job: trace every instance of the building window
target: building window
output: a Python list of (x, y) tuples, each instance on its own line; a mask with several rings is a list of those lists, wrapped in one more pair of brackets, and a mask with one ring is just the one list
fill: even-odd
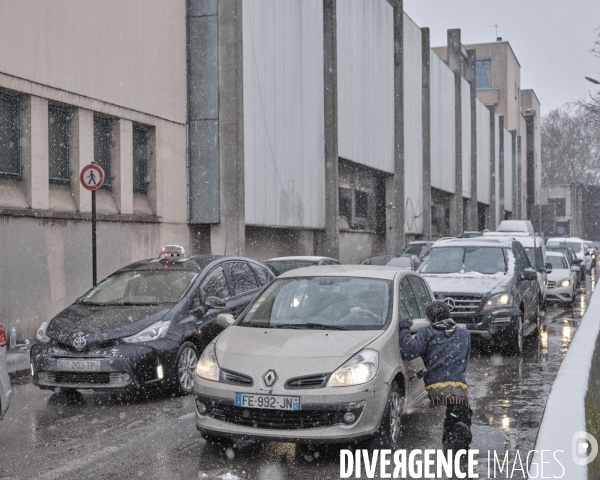
[(69, 129), (70, 115), (68, 109), (50, 105), (48, 107), (48, 134), (49, 148), (48, 152), (49, 166), (49, 177), (50, 181), (60, 183), (68, 183), (70, 180), (70, 133)]
[(139, 124), (134, 124), (133, 129), (133, 189), (135, 193), (147, 193), (149, 180), (148, 175), (148, 160), (150, 152), (149, 141), (149, 127)]
[(561, 217), (567, 216), (566, 215), (566, 199), (564, 198), (548, 198), (548, 204), (555, 204), (556, 206), (556, 216)]
[(339, 187), (339, 216), (345, 218), (349, 223), (351, 222), (352, 204), (352, 195), (353, 191), (350, 189)]
[(368, 215), (368, 203), (369, 193), (357, 190), (355, 192), (355, 215), (357, 219), (367, 219)]
[(21, 124), (21, 118), (20, 114), (21, 108), (21, 103), (19, 98), (0, 94), (0, 175), (15, 176), (20, 176), (21, 172), (21, 153), (20, 148)]
[(111, 164), (112, 158), (112, 139), (113, 121), (110, 119), (102, 117), (94, 116), (94, 160), (104, 171), (104, 180), (103, 187), (111, 188), (112, 184)]
[(476, 89), (485, 89), (492, 88), (492, 59), (477, 59), (476, 62)]

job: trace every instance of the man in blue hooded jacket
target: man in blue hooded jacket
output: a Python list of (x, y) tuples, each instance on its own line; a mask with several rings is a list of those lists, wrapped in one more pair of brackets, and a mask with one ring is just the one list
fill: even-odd
[(432, 405), (446, 405), (446, 416), (442, 441), (445, 447), (453, 450), (466, 449), (471, 442), (471, 412), (468, 394), (468, 388), (464, 374), (467, 366), (470, 350), (470, 334), (467, 329), (458, 327), (451, 318), (448, 306), (442, 302), (433, 302), (426, 308), (426, 316), (432, 322), (430, 326), (422, 329), (414, 336), (410, 335), (411, 320), (401, 319), (399, 336), (401, 352), (404, 359), (410, 360), (421, 356), (425, 366), (423, 380)]

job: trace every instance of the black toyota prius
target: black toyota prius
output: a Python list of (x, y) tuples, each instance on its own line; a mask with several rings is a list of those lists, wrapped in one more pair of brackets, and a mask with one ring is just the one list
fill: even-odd
[(239, 314), (263, 287), (274, 278), (270, 270), (259, 262), (247, 258), (202, 255), (186, 257), (183, 248), (178, 246), (162, 247), (160, 258), (140, 261), (122, 268), (105, 279), (48, 322), (43, 323), (36, 334), (37, 340), (31, 351), (32, 382), (41, 388), (59, 391), (82, 389), (123, 390), (133, 393), (145, 391), (153, 386), (173, 388), (180, 394), (192, 392), (194, 370), (200, 353), (224, 328), (216, 320), (219, 313)]

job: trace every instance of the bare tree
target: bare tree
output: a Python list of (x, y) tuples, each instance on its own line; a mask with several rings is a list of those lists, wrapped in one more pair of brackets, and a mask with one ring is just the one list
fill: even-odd
[[(591, 117), (596, 123), (600, 124), (600, 90), (595, 93), (590, 92), (589, 96), (580, 101), (579, 105), (585, 109), (585, 110)], [(596, 57), (600, 59), (600, 33), (599, 33), (593, 47), (591, 51)]]
[(600, 184), (600, 124), (594, 120), (587, 109), (578, 105), (569, 105), (553, 110), (542, 118), (541, 132), (542, 138), (542, 183), (549, 185), (567, 184), (572, 181), (581, 182), (590, 185)]

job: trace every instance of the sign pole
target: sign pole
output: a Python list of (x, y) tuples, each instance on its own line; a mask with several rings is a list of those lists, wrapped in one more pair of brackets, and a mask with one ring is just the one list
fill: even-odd
[(96, 192), (94, 189), (91, 193), (92, 223), (92, 245), (93, 279), (93, 286), (97, 286), (97, 261), (96, 238)]
[(93, 286), (97, 286), (97, 248), (96, 241), (97, 225), (96, 202), (96, 190), (102, 186), (104, 182), (104, 170), (99, 166), (93, 162), (85, 166), (84, 166), (80, 173), (80, 182), (83, 188), (91, 192), (91, 212), (92, 234), (92, 268)]

